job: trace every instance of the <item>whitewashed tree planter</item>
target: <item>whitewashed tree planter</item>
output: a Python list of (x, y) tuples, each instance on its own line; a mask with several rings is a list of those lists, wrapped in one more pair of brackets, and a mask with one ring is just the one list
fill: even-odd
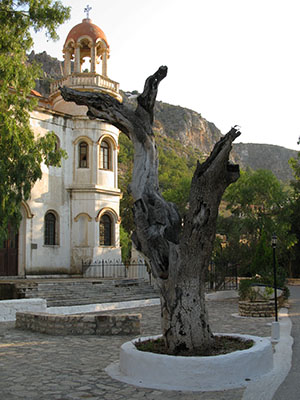
[[(216, 334), (227, 336), (236, 337), (246, 340), (253, 340), (254, 344), (251, 348), (222, 355), (206, 357), (193, 357), (171, 356), (140, 351), (136, 348), (134, 343), (140, 339), (135, 339), (122, 345), (120, 352), (120, 362), (107, 367), (106, 372), (112, 377), (121, 381), (138, 386), (150, 388), (170, 390), (203, 391), (208, 391), (221, 390), (246, 386), (249, 382), (254, 380), (271, 371), (273, 367), (273, 355), (271, 341), (267, 338), (263, 338), (247, 335), (227, 334)], [(140, 340), (147, 340), (151, 337), (145, 337)], [(155, 335), (152, 339), (159, 337)]]

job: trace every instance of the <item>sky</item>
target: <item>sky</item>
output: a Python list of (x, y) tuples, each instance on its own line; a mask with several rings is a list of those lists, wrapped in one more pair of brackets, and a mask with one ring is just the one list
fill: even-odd
[(108, 61), (108, 77), (120, 83), (121, 90), (142, 92), (145, 79), (152, 74), (162, 65), (168, 65), (168, 75), (160, 84), (157, 99), (172, 104), (192, 109), (214, 124), (225, 134), (234, 125), (240, 125), (242, 134), (236, 142), (273, 144), (292, 149), (300, 150), (297, 140), (300, 135), (300, 123), (298, 126), (300, 87), (300, 0), (294, 0), (89, 0), (85, 2), (77, 0), (62, 0), (63, 5), (72, 6), (71, 19), (58, 28), (59, 42), (48, 41), (43, 31), (33, 35), (35, 44), (34, 49), (36, 53), (45, 51), (51, 56), (62, 60), (62, 48), (68, 32), (86, 16), (84, 9), (88, 4), (91, 8), (89, 18), (105, 32), (110, 48), (110, 57)]

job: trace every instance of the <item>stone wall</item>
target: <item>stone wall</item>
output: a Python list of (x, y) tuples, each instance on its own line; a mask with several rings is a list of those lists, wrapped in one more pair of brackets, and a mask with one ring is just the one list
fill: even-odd
[(16, 315), (16, 328), (54, 335), (136, 335), (140, 334), (140, 326), (141, 314), (107, 314), (77, 315), (62, 315), (42, 313), (24, 312), (18, 312)]
[(275, 315), (275, 302), (271, 300), (272, 301), (265, 301), (257, 302), (239, 301), (239, 315), (247, 317), (271, 317)]

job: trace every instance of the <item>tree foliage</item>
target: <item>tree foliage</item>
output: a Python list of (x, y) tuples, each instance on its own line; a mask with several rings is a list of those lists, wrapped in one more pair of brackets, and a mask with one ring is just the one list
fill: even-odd
[(293, 190), (292, 195), (293, 200), (297, 200), (300, 199), (300, 151), (297, 156), (297, 158), (291, 158), (289, 162), (291, 169), (292, 167), (294, 179), (291, 182), (291, 186)]
[(122, 260), (125, 265), (128, 264), (130, 264), (131, 260), (131, 253), (132, 243), (130, 237), (128, 233), (123, 227), (121, 224), (120, 229), (120, 238), (121, 252)]
[(252, 234), (254, 238), (259, 238), (263, 230), (268, 231), (272, 231), (276, 229), (276, 220), (274, 217), (281, 212), (286, 200), (286, 195), (281, 184), (271, 171), (267, 170), (251, 171), (243, 172), (240, 178), (235, 184), (230, 186), (225, 193), (224, 200), (228, 202), (227, 208), (234, 214), (242, 218), (247, 228), (247, 231)]
[(119, 137), (119, 143), (120, 147), (119, 156), (119, 175), (118, 173), (119, 181), (118, 185), (122, 193), (122, 197), (120, 201), (120, 214), (122, 222), (122, 227), (130, 236), (134, 229), (133, 215), (132, 210), (134, 201), (128, 189), (131, 178), (133, 165), (133, 147), (131, 142), (126, 135), (122, 134)]
[(69, 18), (70, 12), (69, 8), (63, 6), (60, 1), (44, 0), (2, 0), (0, 4), (0, 83), (0, 151), (1, 155), (0, 166), (0, 239), (5, 238), (8, 224), (18, 225), (21, 219), (20, 208), (21, 202), (29, 198), (31, 187), (41, 176), (41, 165), (43, 161), (47, 164), (58, 165), (61, 158), (65, 154), (62, 150), (56, 149), (56, 140), (54, 134), (50, 133), (41, 138), (35, 138), (30, 126), (29, 114), (37, 103), (35, 98), (31, 95), (31, 91), (35, 86), (35, 80), (42, 74), (37, 64), (28, 65), (26, 52), (33, 46), (31, 30), (38, 31), (44, 28), (47, 36), (52, 39), (58, 39), (56, 31), (57, 26)]
[(300, 276), (299, 260), (300, 262), (300, 153), (299, 151), (297, 158), (292, 158), (290, 161), (290, 165), (293, 171), (294, 178), (291, 182), (291, 186), (292, 190), (290, 198), (290, 208), (291, 214), (290, 218), (291, 226), (291, 233), (295, 235), (297, 239), (297, 243), (294, 249), (294, 258), (292, 264), (292, 274), (295, 278)]
[(220, 247), (216, 241), (215, 252), (215, 259), (221, 264), (231, 263), (240, 265), (240, 273), (244, 275), (251, 275), (260, 274), (267, 276), (272, 265), (270, 254), (271, 248), (270, 244), (272, 233), (276, 233), (278, 237), (278, 260), (282, 267), (287, 268), (292, 255), (291, 250), (295, 243), (295, 235), (290, 233), (290, 193), (274, 175), (271, 171), (265, 170), (249, 171), (242, 171), (240, 179), (235, 183), (228, 187), (223, 198), (227, 204), (227, 209), (230, 213), (228, 217), (220, 216), (218, 223), (218, 233), (226, 237), (225, 246)]
[(179, 156), (175, 150), (164, 145), (162, 138), (157, 140), (159, 155), (159, 167), (158, 171), (159, 175), (160, 189), (165, 200), (175, 203), (181, 215), (185, 215), (188, 203), (192, 176), (196, 166), (196, 159), (191, 157), (187, 158), (183, 156)]

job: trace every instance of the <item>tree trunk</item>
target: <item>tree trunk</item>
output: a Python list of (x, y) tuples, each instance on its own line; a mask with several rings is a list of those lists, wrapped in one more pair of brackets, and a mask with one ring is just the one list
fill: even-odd
[(208, 159), (202, 164), (198, 164), (192, 180), (189, 203), (189, 210), (183, 222), (175, 205), (164, 200), (159, 191), (158, 176), (158, 156), (152, 129), (153, 111), (159, 83), (167, 75), (167, 67), (161, 67), (146, 80), (143, 93), (137, 97), (138, 104), (135, 112), (108, 95), (101, 93), (80, 92), (65, 87), (60, 90), (65, 101), (73, 101), (79, 105), (85, 105), (89, 108), (88, 115), (92, 118), (100, 118), (117, 127), (132, 140), (134, 147), (134, 166), (130, 190), (135, 201), (133, 209), (136, 230), (132, 236), (137, 248), (150, 260), (151, 268), (160, 290), (163, 335), (168, 348), (174, 355), (183, 350), (191, 350), (210, 345), (213, 336), (209, 326), (204, 296), (204, 288), (205, 276), (211, 257), (214, 240), (218, 210), (222, 195), (227, 186), (239, 178), (239, 167), (228, 162), (230, 152), (233, 140), (241, 134), (235, 127), (217, 143)]

